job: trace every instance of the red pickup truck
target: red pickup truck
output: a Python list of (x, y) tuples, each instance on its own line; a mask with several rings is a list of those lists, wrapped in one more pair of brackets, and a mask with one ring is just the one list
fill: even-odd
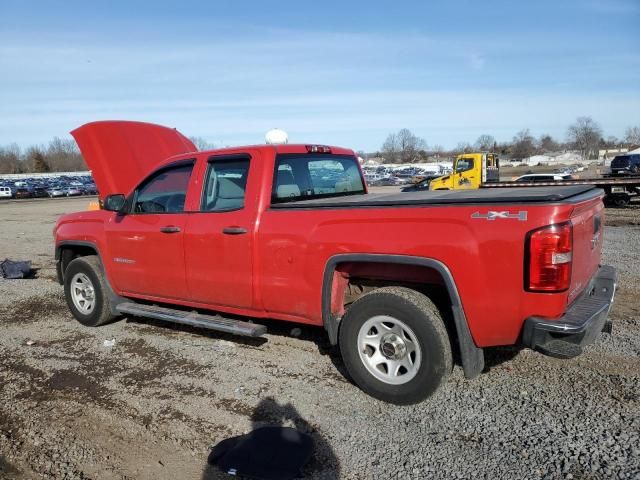
[(369, 194), (357, 159), (350, 149), (316, 145), (259, 145), (198, 152), (194, 145), (175, 129), (140, 122), (108, 121), (87, 124), (72, 132), (102, 194), (102, 209), (61, 216), (54, 229), (58, 277), (71, 312), (84, 325), (97, 326), (123, 315), (137, 315), (243, 335), (262, 336), (267, 328), (253, 321), (262, 317), (325, 327), (331, 344), (338, 345), (350, 376), (367, 394), (398, 405), (418, 402), (432, 394), (448, 376), (456, 352), (467, 378), (478, 376), (484, 368), (484, 347), (519, 344), (562, 359), (573, 357), (612, 325), (607, 319), (615, 290), (616, 270), (600, 265), (604, 223), (603, 192), (588, 185), (518, 189)]

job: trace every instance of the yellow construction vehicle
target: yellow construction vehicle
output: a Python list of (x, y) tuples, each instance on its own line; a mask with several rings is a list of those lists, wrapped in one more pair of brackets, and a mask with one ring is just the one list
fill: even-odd
[(454, 164), (454, 168), (451, 174), (433, 179), (430, 184), (430, 190), (442, 190), (475, 189), (479, 188), (482, 184), (499, 181), (499, 160), (497, 155), (493, 153), (479, 152), (477, 153), (465, 153), (457, 156)]

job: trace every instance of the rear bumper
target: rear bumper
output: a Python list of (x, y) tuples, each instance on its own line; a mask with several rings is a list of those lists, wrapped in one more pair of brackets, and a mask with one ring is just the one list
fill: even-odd
[(571, 358), (581, 354), (584, 346), (594, 343), (602, 331), (611, 331), (611, 324), (607, 319), (615, 295), (617, 272), (612, 266), (601, 266), (580, 298), (575, 301), (561, 317), (553, 319), (532, 316), (526, 319), (522, 336), (522, 344), (547, 355), (559, 358)]

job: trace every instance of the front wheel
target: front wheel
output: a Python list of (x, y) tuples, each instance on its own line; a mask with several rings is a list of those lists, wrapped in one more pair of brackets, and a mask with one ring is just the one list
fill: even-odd
[(100, 261), (96, 255), (75, 258), (71, 261), (64, 272), (64, 287), (66, 302), (73, 316), (83, 325), (94, 327), (102, 325), (115, 318), (111, 313), (108, 302), (108, 289)]
[(354, 302), (341, 320), (339, 335), (340, 350), (348, 372), (359, 387), (368, 394), (386, 402), (404, 405), (418, 403), (433, 394), (446, 379), (452, 368), (452, 355), (450, 341), (442, 318), (437, 308), (429, 298), (419, 292), (403, 287), (384, 287), (366, 295)]

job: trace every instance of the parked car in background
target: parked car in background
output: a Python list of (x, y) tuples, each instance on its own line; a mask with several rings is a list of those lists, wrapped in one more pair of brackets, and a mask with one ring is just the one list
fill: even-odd
[(0, 199), (7, 198), (11, 198), (14, 196), (10, 187), (2, 186), (4, 187), (0, 187)]
[(429, 191), (429, 187), (431, 180), (440, 176), (437, 174), (431, 174), (433, 175), (428, 175), (418, 182), (408, 185), (402, 188), (402, 192), (426, 191)]
[(634, 174), (640, 174), (640, 154), (630, 154), (628, 155), (621, 155), (617, 156), (612, 160), (610, 168), (611, 168), (611, 173), (615, 175)]
[(32, 198), (32, 193), (29, 189), (25, 188), (17, 188), (15, 192), (14, 197), (17, 199)]
[(35, 198), (41, 198), (48, 197), (49, 195), (47, 191), (44, 187), (35, 187), (32, 192), (32, 196)]
[(68, 197), (75, 196), (79, 196), (83, 194), (83, 192), (77, 187), (68, 187), (63, 190), (64, 191), (64, 195)]
[(95, 185), (93, 184), (87, 184), (79, 188), (82, 192), (85, 195), (97, 195), (98, 191)]
[(53, 198), (57, 197), (61, 197), (65, 196), (65, 194), (64, 190), (60, 187), (53, 187), (47, 190), (49, 197)]
[(405, 184), (405, 181), (402, 179), (394, 176), (390, 176), (378, 180), (370, 184), (373, 186), (396, 186)]

